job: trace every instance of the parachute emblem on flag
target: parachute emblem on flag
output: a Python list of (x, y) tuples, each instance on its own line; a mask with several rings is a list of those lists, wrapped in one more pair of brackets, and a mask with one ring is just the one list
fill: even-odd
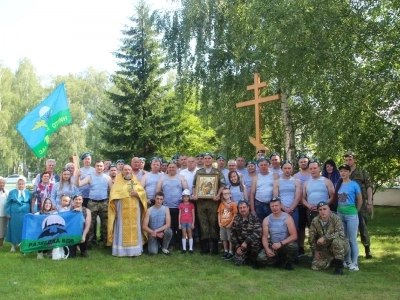
[(42, 232), (39, 236), (38, 239), (51, 236), (52, 237), (54, 237), (59, 234), (66, 233), (68, 232), (64, 229), (65, 227), (65, 221), (61, 216), (57, 215), (51, 215), (45, 219), (42, 223)]

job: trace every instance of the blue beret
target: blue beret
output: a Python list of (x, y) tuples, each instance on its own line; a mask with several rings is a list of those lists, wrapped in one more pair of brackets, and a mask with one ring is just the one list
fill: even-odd
[(82, 160), (83, 160), (87, 157), (91, 156), (91, 153), (90, 152), (86, 152), (84, 153), (80, 156), (81, 161)]
[(124, 159), (119, 159), (118, 158), (117, 163), (125, 163)]
[(224, 155), (220, 155), (219, 156), (218, 155), (216, 159), (218, 159), (216, 160), (221, 159), (226, 160), (226, 157)]
[(267, 161), (270, 165), (270, 159), (267, 157), (261, 156), (263, 157), (260, 157), (257, 161), (257, 166), (260, 162), (264, 161)]

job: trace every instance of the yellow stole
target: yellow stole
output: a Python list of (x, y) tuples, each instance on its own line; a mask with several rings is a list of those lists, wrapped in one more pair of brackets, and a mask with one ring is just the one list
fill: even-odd
[[(135, 246), (138, 244), (138, 221), (141, 224), (145, 216), (147, 208), (147, 200), (146, 193), (144, 189), (137, 178), (133, 175), (131, 180), (125, 180), (122, 174), (118, 174), (110, 192), (108, 214), (108, 228), (107, 245), (111, 246), (113, 242), (114, 221), (116, 221), (117, 212), (115, 200), (121, 200), (122, 218), (122, 229), (123, 245), (124, 247)], [(142, 229), (142, 238), (143, 244), (147, 242), (147, 233)], [(137, 192), (139, 196), (139, 199), (130, 195), (131, 191)], [(137, 220), (137, 210), (140, 209), (141, 220)], [(138, 199), (140, 207), (136, 204)]]

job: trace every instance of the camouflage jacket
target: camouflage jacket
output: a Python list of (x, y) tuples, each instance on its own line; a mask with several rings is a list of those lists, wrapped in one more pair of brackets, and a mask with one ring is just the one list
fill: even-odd
[(238, 212), (234, 218), (232, 227), (231, 240), (234, 250), (240, 247), (243, 242), (246, 242), (247, 246), (257, 241), (260, 242), (262, 234), (262, 227), (260, 222), (257, 216), (256, 216), (251, 213), (249, 213), (248, 219), (244, 219)]
[(367, 200), (368, 199), (367, 190), (370, 186), (372, 189), (372, 182), (371, 178), (368, 173), (361, 169), (357, 167), (352, 171), (350, 175), (350, 179), (358, 183), (360, 187), (362, 194), (363, 200)]
[(311, 249), (314, 251), (317, 249), (317, 240), (322, 237), (324, 237), (327, 244), (329, 244), (335, 239), (341, 239), (345, 240), (347, 239), (345, 235), (344, 230), (343, 224), (340, 218), (336, 214), (332, 212), (325, 226), (324, 227), (320, 215), (314, 218), (309, 229), (309, 238), (308, 238)]

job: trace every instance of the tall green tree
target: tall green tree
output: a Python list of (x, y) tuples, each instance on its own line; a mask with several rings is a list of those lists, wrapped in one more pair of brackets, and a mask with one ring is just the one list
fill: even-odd
[[(164, 39), (171, 62), (182, 74), (177, 77), (183, 84), (197, 84), (199, 98), (214, 127), (219, 129), (216, 134), (233, 153), (240, 154), (253, 148), (247, 141), (248, 135), (254, 135), (252, 108), (236, 110), (235, 103), (254, 97), (245, 91), (247, 85), (252, 84), (253, 72), (261, 73), (261, 78), (270, 83), (269, 94), (281, 91), (282, 102), (263, 105), (263, 142), (273, 150), (284, 149), (285, 156), (292, 158), (297, 151), (315, 152), (322, 159), (333, 157), (342, 159), (341, 155), (347, 148), (359, 152), (359, 162), (370, 168), (368, 161), (372, 161), (367, 153), (390, 153), (391, 168), (381, 169), (388, 157), (379, 159), (375, 156), (370, 173), (377, 173), (384, 182), (389, 169), (391, 177), (398, 171), (399, 156), (396, 137), (399, 106), (398, 84), (399, 40), (398, 25), (399, 15), (397, 1), (339, 1), (323, 2), (315, 0), (296, 1), (290, 0), (277, 1), (243, 0), (222, 1), (214, 0), (181, 0), (182, 9), (169, 13), (161, 24), (166, 33)], [(390, 150), (388, 140), (393, 144)]]
[(166, 71), (163, 65), (163, 59), (162, 50), (154, 28), (155, 15), (151, 13), (144, 1), (140, 1), (136, 6), (134, 15), (130, 19), (132, 25), (127, 25), (123, 32), (122, 44), (118, 51), (114, 53), (120, 68), (111, 78), (118, 91), (107, 93), (114, 107), (114, 111), (102, 111), (101, 116), (102, 121), (101, 136), (110, 145), (102, 152), (112, 159), (120, 158), (130, 158), (134, 156), (149, 156), (159, 152), (164, 145), (173, 144), (177, 142), (180, 133), (177, 129), (181, 119), (180, 114), (183, 104), (177, 103), (174, 97), (167, 93), (171, 86), (163, 85), (163, 77)]

